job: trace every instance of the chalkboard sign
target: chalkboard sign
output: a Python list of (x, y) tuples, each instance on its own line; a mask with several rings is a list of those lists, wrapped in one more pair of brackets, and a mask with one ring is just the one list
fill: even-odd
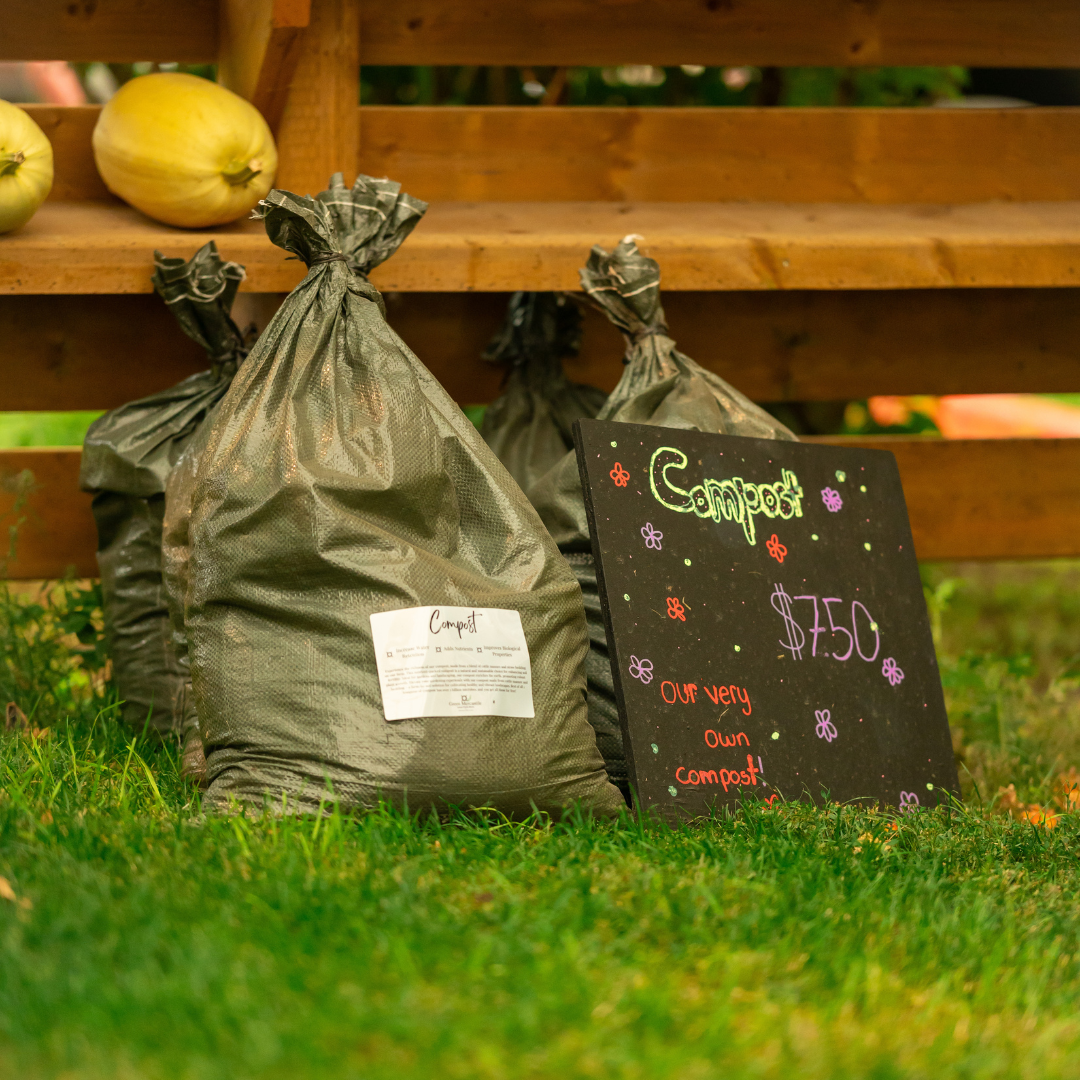
[(889, 452), (737, 437), (622, 423), (578, 421), (575, 436), (631, 782), (642, 804), (694, 815), (744, 797), (879, 802), (910, 811), (944, 802), (958, 785), (940, 681), (897, 465)]

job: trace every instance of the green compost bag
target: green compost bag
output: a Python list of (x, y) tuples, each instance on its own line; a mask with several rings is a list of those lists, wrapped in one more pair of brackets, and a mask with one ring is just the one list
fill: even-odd
[(573, 448), (572, 424), (579, 418), (593, 418), (608, 396), (602, 390), (570, 381), (563, 372), (563, 357), (576, 355), (581, 343), (581, 316), (576, 304), (565, 295), (547, 292), (517, 292), (511, 297), (503, 327), (482, 356), (487, 361), (509, 365), (504, 391), (486, 410), (480, 429), (482, 436), (519, 485), (525, 490)]
[(171, 647), (179, 671), (180, 683), (176, 708), (176, 717), (182, 742), (181, 774), (201, 786), (205, 786), (206, 774), (205, 755), (191, 681), (184, 608), (187, 588), (190, 551), (189, 527), (192, 499), (199, 466), (210, 436), (220, 403), (219, 401), (194, 436), (169, 475), (166, 485), (161, 547), (162, 573), (171, 628)]
[(88, 430), (81, 460), (80, 487), (94, 493), (92, 504), (99, 540), (97, 553), (114, 677), (122, 702), (122, 717), (127, 723), (163, 734), (179, 730), (185, 678), (171, 645), (171, 629), (163, 581), (161, 544), (166, 481), (175, 464), (226, 391), (245, 353), (243, 337), (229, 313), (245, 271), (239, 264), (222, 261), (212, 240), (187, 261), (155, 254), (154, 287), (178, 319), (182, 330), (206, 349), (211, 366), (171, 388), (104, 413)]
[[(626, 237), (611, 254), (596, 245), (579, 274), (586, 297), (618, 327), (627, 342), (623, 377), (596, 416), (599, 420), (633, 423), (763, 438), (794, 440), (794, 434), (722, 379), (679, 352), (668, 332), (660, 297), (658, 263), (638, 252), (634, 237)], [(590, 651), (586, 661), (588, 688), (588, 714), (610, 777), (629, 798), (627, 771), (594, 563), (575, 452), (571, 452), (527, 489), (527, 494), (573, 570), (581, 586), (589, 629)]]
[[(589, 644), (578, 585), (529, 502), (456, 404), (386, 323), (384, 302), (365, 274), (393, 253), (427, 209), (391, 182), (361, 176), (350, 191), (336, 182), (315, 200), (274, 189), (257, 209), (273, 242), (300, 257), (310, 269), (266, 328), (224, 400), (198, 467), (192, 504), (185, 623), (194, 691), (206, 754), (209, 806), (269, 800), (288, 811), (316, 811), (330, 799), (347, 808), (388, 800), (411, 809), (490, 806), (513, 816), (579, 804), (601, 813), (614, 813), (623, 802), (608, 780), (586, 714), (583, 662)], [(471, 634), (488, 627), (510, 627), (494, 646), (531, 678), (531, 703), (513, 715), (487, 707), (487, 690), (457, 694), (463, 671), (503, 661), (472, 646)], [(431, 690), (423, 709), (398, 719), (400, 678), (410, 651), (374, 645), (389, 624), (422, 638), (420, 664), (450, 663), (450, 686)]]

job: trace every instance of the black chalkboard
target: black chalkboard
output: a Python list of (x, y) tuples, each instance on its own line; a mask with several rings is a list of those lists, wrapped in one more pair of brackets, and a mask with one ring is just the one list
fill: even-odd
[(632, 786), (641, 804), (693, 815), (743, 797), (879, 802), (908, 810), (935, 805), (957, 790), (957, 779), (936, 659), (897, 466), (889, 452), (736, 437), (621, 423), (578, 421), (575, 436)]

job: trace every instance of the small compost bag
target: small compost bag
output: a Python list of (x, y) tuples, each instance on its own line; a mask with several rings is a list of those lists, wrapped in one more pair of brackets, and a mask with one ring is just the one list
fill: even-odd
[(238, 264), (222, 261), (212, 240), (187, 261), (155, 254), (154, 288), (174, 312), (183, 331), (205, 348), (212, 366), (171, 388), (112, 410), (98, 419), (87, 431), (81, 464), (80, 487), (94, 493), (92, 507), (99, 535), (98, 558), (114, 678), (123, 703), (122, 716), (127, 723), (163, 734), (179, 730), (185, 678), (170, 644), (170, 623), (162, 577), (162, 525), (167, 477), (226, 390), (244, 354), (243, 338), (229, 314), (245, 269)]
[(382, 798), (410, 807), (489, 806), (514, 816), (578, 804), (609, 814), (623, 803), (607, 779), (586, 714), (583, 663), (588, 644), (578, 584), (523, 494), (454, 402), (387, 324), (381, 296), (364, 275), (396, 250), (427, 208), (389, 181), (360, 176), (351, 191), (336, 181), (316, 199), (273, 190), (257, 209), (272, 241), (299, 256), (310, 269), (262, 334), (222, 405), (197, 471), (191, 517), (186, 619), (192, 679), (206, 753), (209, 806), (268, 798), (289, 811), (316, 811), (330, 799), (345, 807), (372, 805)]
[[(611, 254), (596, 245), (579, 275), (586, 295), (623, 333), (627, 346), (623, 376), (595, 418), (601, 420), (643, 424), (763, 438), (795, 440), (788, 429), (715, 374), (680, 353), (669, 335), (660, 299), (658, 263), (637, 251), (636, 237), (626, 237)], [(590, 651), (585, 663), (588, 685), (588, 713), (611, 780), (628, 796), (627, 771), (594, 563), (575, 452), (571, 452), (527, 489), (528, 496), (569, 562), (581, 586), (589, 629)]]
[(600, 389), (572, 382), (563, 374), (562, 357), (575, 355), (580, 347), (581, 316), (575, 303), (562, 294), (518, 291), (511, 297), (504, 326), (482, 356), (486, 360), (510, 365), (503, 394), (487, 408), (480, 430), (483, 437), (519, 485), (525, 490), (573, 448), (572, 424), (577, 419), (594, 417), (608, 396)]

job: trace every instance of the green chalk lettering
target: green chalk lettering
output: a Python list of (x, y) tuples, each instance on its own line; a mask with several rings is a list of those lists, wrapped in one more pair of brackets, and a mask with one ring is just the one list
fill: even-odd
[(741, 525), (749, 545), (756, 545), (755, 513), (771, 519), (778, 517), (784, 520), (803, 516), (801, 502), (805, 494), (792, 470), (782, 469), (782, 480), (771, 483), (754, 483), (735, 476), (721, 480), (706, 478), (687, 490), (677, 485), (669, 475), (670, 470), (686, 470), (688, 463), (688, 455), (674, 447), (663, 446), (654, 450), (650, 463), (650, 488), (655, 499), (666, 508), (682, 513), (693, 513), (702, 518), (710, 518), (717, 523), (723, 520)]
[(678, 512), (689, 512), (695, 509), (694, 504), (688, 492), (671, 482), (667, 475), (669, 469), (685, 470), (689, 460), (682, 451), (669, 447), (660, 447), (653, 453), (650, 464), (650, 485), (653, 496), (664, 506)]

